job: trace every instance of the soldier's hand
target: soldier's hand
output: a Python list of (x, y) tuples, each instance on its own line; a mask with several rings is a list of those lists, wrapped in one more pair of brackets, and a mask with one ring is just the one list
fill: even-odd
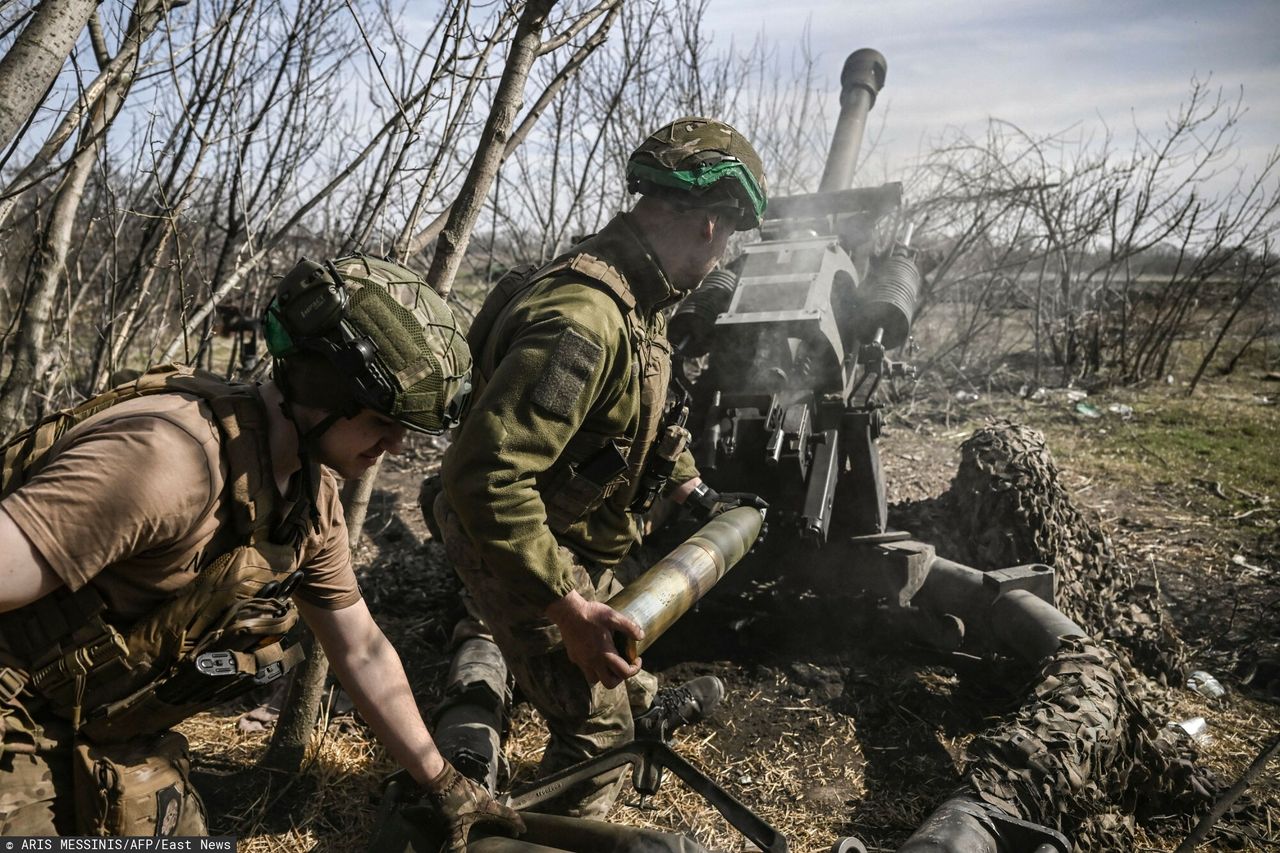
[(496, 801), (484, 787), (462, 775), (451, 765), (447, 763), (441, 773), (423, 785), (426, 800), (433, 805), (447, 824), (449, 836), (444, 850), (450, 853), (464, 853), (472, 828), (477, 825), (484, 825), (506, 835), (517, 836), (526, 830), (522, 819), (514, 810)]
[(643, 640), (643, 632), (634, 621), (601, 602), (588, 601), (575, 590), (548, 606), (546, 614), (559, 626), (568, 658), (583, 672), (589, 684), (601, 683), (607, 688), (613, 688), (639, 671), (642, 663), (638, 658), (634, 664), (629, 663), (619, 654), (614, 639), (614, 633), (623, 634), (637, 641)]

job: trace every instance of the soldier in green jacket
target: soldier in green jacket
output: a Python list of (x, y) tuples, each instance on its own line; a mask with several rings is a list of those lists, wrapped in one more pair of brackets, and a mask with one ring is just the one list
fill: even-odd
[[(617, 215), (599, 232), (540, 269), (504, 278), (486, 300), (467, 337), (475, 358), (474, 405), (443, 460), (443, 491), (433, 506), (450, 558), (468, 590), (468, 608), (487, 626), (522, 690), (546, 720), (552, 735), (540, 770), (553, 773), (633, 737), (632, 705), (645, 706), (622, 685), (626, 679), (654, 698), (639, 669), (616, 654), (614, 632), (639, 637), (639, 627), (602, 603), (620, 587), (613, 570), (639, 540), (637, 500), (663, 416), (671, 367), (664, 309), (698, 286), (721, 259), (733, 232), (758, 227), (767, 199), (761, 160), (746, 139), (725, 123), (705, 118), (682, 118), (656, 131), (629, 157), (628, 189), (642, 196), (630, 212)], [(744, 502), (763, 504), (753, 495), (719, 495), (703, 484), (686, 449), (665, 481), (664, 494), (704, 518)], [(602, 818), (616, 797), (622, 771), (612, 771), (554, 805), (570, 815)], [(718, 679), (702, 679), (680, 714), (696, 714), (720, 699)]]

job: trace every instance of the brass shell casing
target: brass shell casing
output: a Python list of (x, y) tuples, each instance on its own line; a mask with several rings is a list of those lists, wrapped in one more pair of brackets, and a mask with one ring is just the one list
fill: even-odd
[(715, 585), (751, 549), (763, 528), (764, 514), (753, 507), (739, 507), (724, 512), (710, 521), (691, 537), (653, 565), (639, 578), (607, 601), (608, 605), (635, 621), (644, 630), (644, 639), (638, 643), (620, 634), (615, 636), (620, 655), (632, 663)]

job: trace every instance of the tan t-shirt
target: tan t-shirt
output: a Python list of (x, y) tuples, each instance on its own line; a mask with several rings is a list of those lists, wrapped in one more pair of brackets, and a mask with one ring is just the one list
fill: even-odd
[[(197, 572), (227, 549), (227, 536), (214, 538), (229, 523), (231, 506), (223, 488), (228, 475), (216, 422), (206, 404), (191, 395), (174, 393), (144, 397), (118, 404), (75, 427), (55, 445), (52, 459), (39, 473), (0, 504), (58, 576), (73, 590), (94, 583), (111, 609), (124, 619), (138, 617), (191, 581)], [(320, 521), (301, 547), (298, 564), (306, 573), (295, 595), (308, 603), (330, 610), (346, 608), (361, 598), (350, 560), (347, 534), (334, 476), (324, 469), (318, 499)]]

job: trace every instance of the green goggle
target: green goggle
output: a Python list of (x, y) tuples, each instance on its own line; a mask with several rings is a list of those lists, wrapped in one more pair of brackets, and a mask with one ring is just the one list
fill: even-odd
[(727, 158), (716, 163), (683, 170), (668, 170), (632, 160), (628, 165), (628, 174), (659, 186), (698, 193), (724, 180), (731, 180), (742, 189), (750, 205), (749, 209), (739, 208), (740, 214), (738, 230), (746, 230), (758, 226), (763, 217), (767, 202), (765, 193), (750, 170), (740, 160)]

